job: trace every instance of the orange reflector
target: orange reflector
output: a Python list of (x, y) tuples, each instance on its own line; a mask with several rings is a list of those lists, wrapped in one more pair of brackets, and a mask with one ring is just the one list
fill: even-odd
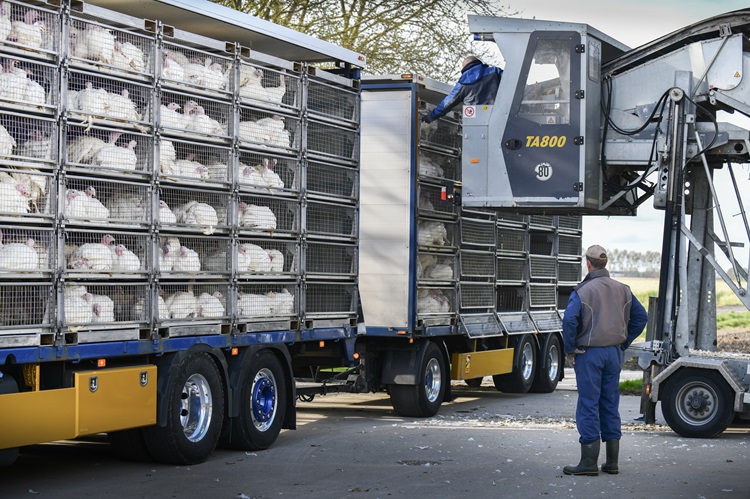
[(447, 199), (447, 192), (446, 187), (442, 187), (441, 190), (441, 194), (440, 196), (442, 201), (448, 200)]
[(413, 338), (409, 338), (409, 343), (412, 344), (413, 344), (414, 340)]
[(324, 348), (325, 344), (325, 342), (324, 341), (320, 341), (319, 343), (319, 347), (322, 348)]
[(360, 355), (356, 352), (353, 355), (353, 357), (355, 360), (359, 359)]
[(413, 74), (405, 73), (407, 74), (402, 74), (401, 77), (403, 79), (411, 79), (413, 78)]
[(231, 350), (231, 355), (234, 356), (238, 355), (239, 351), (237, 347), (233, 347)]
[(397, 334), (400, 335), (406, 335), (407, 333), (407, 332), (403, 330), (401, 330), (397, 331)]
[(106, 367), (106, 359), (98, 359), (97, 362), (97, 366), (101, 368)]
[(472, 158), (468, 161), (470, 161), (470, 163), (477, 164), (479, 163), (479, 159), (477, 158)]
[(364, 56), (360, 56), (362, 55), (358, 56), (358, 60), (363, 61), (365, 60)]
[(652, 394), (651, 393), (651, 384), (647, 384), (645, 387), (645, 393), (648, 395)]

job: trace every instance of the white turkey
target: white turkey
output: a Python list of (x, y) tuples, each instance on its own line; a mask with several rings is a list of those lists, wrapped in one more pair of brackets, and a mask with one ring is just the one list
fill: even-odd
[(171, 272), (174, 266), (175, 260), (178, 255), (179, 250), (181, 246), (178, 238), (167, 238), (161, 247), (158, 256), (159, 272)]
[(31, 78), (27, 78), (26, 81), (24, 96), (23, 100), (35, 104), (39, 106), (43, 106), (46, 102), (46, 92), (43, 86)]
[(169, 312), (170, 319), (181, 319), (197, 317), (198, 311), (198, 302), (192, 291), (178, 291), (169, 296), (165, 300), (165, 304)]
[(272, 315), (272, 309), (273, 301), (268, 297), (264, 295), (245, 293), (239, 293), (238, 298), (238, 314), (243, 317), (266, 317)]
[(15, 139), (9, 134), (7, 130), (4, 126), (0, 125), (0, 158), (9, 156), (13, 154), (13, 148), (17, 145)]
[(176, 160), (176, 152), (173, 143), (167, 140), (161, 139), (159, 143), (160, 165), (160, 170), (163, 175), (177, 175)]
[(279, 79), (279, 85), (274, 87), (263, 87), (264, 99), (277, 105), (272, 107), (278, 107), (278, 104), (282, 103), (284, 95), (286, 94), (286, 78), (283, 72), (278, 75)]
[(263, 162), (263, 166), (261, 171), (261, 175), (265, 184), (266, 185), (271, 188), (283, 188), (285, 187), (284, 183), (279, 176), (273, 169), (276, 166), (277, 162), (274, 158), (274, 160), (264, 159)]
[(42, 131), (34, 129), (28, 132), (28, 136), (27, 140), (20, 143), (16, 152), (18, 156), (47, 160), (50, 160), (52, 156), (52, 142), (50, 137), (45, 137)]
[(419, 278), (424, 276), (424, 270), (438, 262), (437, 261), (437, 257), (433, 255), (420, 253), (419, 252), (417, 262), (417, 277)]
[(67, 189), (65, 192), (65, 206), (64, 211), (66, 218), (73, 219), (84, 219), (88, 218), (88, 199), (84, 192), (74, 189)]
[(434, 209), (435, 209), (433, 204), (430, 200), (428, 196), (423, 193), (420, 193), (419, 197), (418, 206), (420, 210), (430, 211), (434, 211)]
[(239, 174), (240, 174), (239, 182), (241, 183), (253, 185), (258, 186), (265, 186), (266, 182), (263, 176), (261, 171), (263, 167), (260, 165), (255, 166), (249, 165), (244, 165), (240, 164)]
[(239, 86), (240, 94), (246, 96), (259, 99), (263, 99), (265, 95), (262, 85), (262, 81), (264, 74), (263, 70), (243, 63), (240, 68), (240, 79)]
[(180, 82), (184, 80), (185, 76), (185, 72), (181, 64), (176, 59), (178, 53), (165, 51), (162, 58), (162, 67), (161, 76), (166, 79)]
[(75, 52), (78, 57), (111, 65), (114, 61), (114, 56), (116, 40), (114, 35), (109, 31), (100, 26), (93, 24), (88, 24), (84, 30), (78, 30), (75, 42)]
[(183, 245), (179, 249), (174, 259), (172, 271), (190, 273), (200, 272), (201, 268), (201, 264), (199, 256), (197, 252)]
[(418, 245), (433, 245), (444, 246), (448, 241), (448, 236), (446, 228), (442, 222), (428, 221), (420, 221), (418, 224)]
[(285, 128), (285, 122), (283, 117), (276, 115), (275, 116), (263, 118), (255, 122), (255, 125), (265, 132), (269, 137), (268, 144), (274, 146), (286, 148), (290, 147), (291, 136)]
[(164, 200), (160, 200), (159, 205), (159, 223), (164, 224), (173, 224), (177, 223), (177, 219), (175, 215)]
[(440, 280), (449, 280), (453, 279), (454, 274), (453, 269), (449, 264), (436, 264), (426, 268), (424, 272), (425, 277), (429, 279)]
[(192, 152), (183, 159), (176, 161), (176, 174), (185, 177), (201, 180), (205, 180), (209, 178), (209, 169), (199, 162), (194, 160), (195, 156)]
[(272, 268), (272, 263), (269, 254), (260, 246), (250, 243), (244, 243), (239, 246), (238, 250), (246, 262), (245, 268), (239, 267), (239, 271), (259, 272), (264, 273), (269, 272)]
[(138, 256), (130, 250), (123, 244), (118, 244), (114, 246), (110, 246), (112, 253), (113, 261), (112, 268), (113, 272), (137, 272), (141, 270), (141, 262)]
[(184, 114), (179, 112), (180, 107), (179, 104), (172, 102), (167, 105), (161, 104), (160, 107), (160, 124), (164, 127), (184, 130), (187, 126), (190, 120), (190, 117)]
[(225, 310), (221, 300), (224, 296), (218, 291), (212, 294), (206, 293), (201, 293), (198, 298), (198, 317), (210, 318), (223, 317), (225, 314)]
[(64, 322), (67, 324), (87, 324), (92, 322), (93, 318), (93, 311), (92, 306), (93, 296), (89, 293), (79, 294), (78, 286), (74, 286), (75, 292), (69, 287), (65, 287), (64, 298)]
[(13, 101), (25, 101), (27, 81), (27, 72), (17, 66), (18, 61), (13, 59), (6, 59), (3, 64), (3, 70), (0, 74), (0, 98)]
[(137, 143), (135, 140), (131, 140), (126, 147), (117, 146), (116, 142), (122, 134), (118, 132), (111, 132), (109, 136), (109, 142), (97, 150), (92, 159), (92, 164), (127, 170), (131, 171), (136, 169), (138, 159), (135, 150)]
[(69, 143), (67, 152), (68, 156), (68, 161), (72, 163), (91, 163), (94, 159), (100, 149), (107, 145), (104, 141), (98, 138), (86, 135), (84, 135)]
[(11, 6), (7, 5), (2, 1), (0, 1), (0, 42), (5, 41), (11, 33), (12, 29), (12, 24), (10, 19), (11, 11)]
[(240, 140), (258, 143), (264, 146), (270, 145), (272, 140), (273, 131), (265, 128), (262, 123), (258, 123), (254, 121), (242, 121), (239, 123), (238, 136)]
[(425, 176), (440, 177), (444, 177), (444, 170), (433, 160), (429, 157), (425, 155), (420, 155), (419, 160), (419, 173)]
[(275, 215), (269, 207), (250, 204), (240, 202), (238, 206), (239, 216), (239, 225), (245, 227), (266, 230), (275, 230), (277, 226), (277, 220)]
[[(216, 272), (226, 272), (230, 267), (226, 251), (222, 249), (219, 249), (209, 254), (205, 261), (204, 270)], [(238, 270), (242, 271), (246, 270), (246, 263), (242, 262), (238, 266)]]
[(92, 305), (92, 323), (110, 323), (115, 322), (114, 302), (108, 295), (102, 295), (92, 294), (91, 307)]
[(139, 72), (144, 72), (146, 68), (146, 62), (144, 53), (140, 48), (130, 42), (123, 42), (115, 41), (112, 65), (123, 69), (132, 70)]
[[(35, 240), (30, 238), (24, 243), (17, 243), (3, 244), (0, 247), (0, 269), (7, 270), (39, 270), (39, 256), (35, 246)], [(2, 234), (0, 231), (0, 242), (2, 239)]]
[(130, 98), (128, 89), (123, 89), (120, 94), (112, 93), (108, 93), (109, 99), (106, 109), (108, 115), (114, 118), (126, 120), (139, 121), (142, 116), (138, 111), (135, 103)]
[(228, 174), (229, 168), (226, 162), (223, 162), (219, 159), (215, 159), (205, 166), (208, 168), (208, 174), (209, 178), (214, 180), (221, 181), (228, 180)]
[(106, 114), (109, 106), (109, 101), (110, 95), (105, 89), (101, 88), (95, 89), (91, 82), (87, 82), (83, 90), (78, 91), (77, 96), (77, 109), (81, 111), (82, 113), (94, 116), (102, 116)]
[(205, 203), (195, 201), (191, 201), (186, 204), (176, 209), (175, 213), (178, 223), (201, 226), (205, 227), (204, 233), (208, 235), (212, 234), (218, 224), (218, 216), (216, 210), (211, 206)]
[(68, 268), (76, 270), (111, 271), (113, 266), (112, 252), (109, 248), (110, 243), (114, 241), (114, 237), (108, 234), (103, 236), (100, 243), (86, 243), (78, 247), (68, 260)]
[(270, 272), (275, 273), (279, 273), (283, 272), (285, 259), (283, 254), (280, 250), (272, 249), (266, 250), (266, 251), (271, 261), (271, 265)]
[[(39, 13), (35, 10), (30, 9), (25, 13), (23, 21), (13, 21), (11, 24), (11, 31), (6, 40), (11, 41), (32, 49), (43, 49), (44, 39), (43, 35), (47, 28), (43, 20), (39, 19)], [(54, 27), (49, 28), (54, 29)]]
[(96, 189), (92, 186), (88, 186), (85, 191), (85, 194), (88, 199), (86, 209), (88, 219), (106, 219), (110, 217), (110, 212), (96, 197)]
[(0, 185), (0, 212), (5, 213), (9, 213), (24, 214), (30, 212), (30, 207), (31, 193), (28, 187), (22, 183), (18, 182), (2, 182)]
[(293, 314), (294, 310), (294, 296), (287, 289), (283, 289), (279, 292), (270, 292), (266, 294), (270, 301), (271, 313), (275, 316), (288, 316)]
[(435, 290), (421, 289), (418, 291), (417, 312), (421, 314), (429, 314), (450, 313), (450, 306), (448, 298), (444, 296), (440, 290)]
[(191, 131), (207, 135), (225, 135), (226, 131), (224, 126), (216, 120), (205, 114), (205, 110), (200, 104), (190, 108), (187, 106), (195, 101), (188, 101), (184, 108), (189, 117), (189, 121), (185, 129)]
[(227, 84), (227, 79), (223, 72), (221, 64), (213, 62), (212, 58), (207, 58), (203, 61), (195, 60), (182, 67), (184, 71), (184, 76), (183, 80), (192, 84), (205, 87), (216, 90), (221, 90), (225, 88)]

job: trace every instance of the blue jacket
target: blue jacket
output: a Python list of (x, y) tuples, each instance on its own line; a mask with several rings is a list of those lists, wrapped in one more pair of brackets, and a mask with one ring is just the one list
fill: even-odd
[(445, 115), (459, 104), (471, 105), (486, 104), (490, 105), (494, 103), (503, 71), (499, 68), (483, 64), (480, 60), (470, 62), (462, 71), (462, 75), (453, 89), (443, 100), (424, 120), (429, 123)]

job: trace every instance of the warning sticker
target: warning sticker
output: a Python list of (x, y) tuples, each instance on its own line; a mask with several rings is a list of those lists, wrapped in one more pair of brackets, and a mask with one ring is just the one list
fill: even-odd
[(465, 106), (463, 112), (464, 119), (465, 118), (471, 118), (475, 117), (476, 113), (476, 108), (473, 106)]

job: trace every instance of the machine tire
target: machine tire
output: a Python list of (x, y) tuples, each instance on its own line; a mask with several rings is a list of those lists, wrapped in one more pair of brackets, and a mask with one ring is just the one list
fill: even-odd
[(555, 390), (559, 381), (560, 370), (563, 366), (563, 360), (561, 344), (559, 337), (555, 334), (551, 334), (544, 345), (531, 388), (530, 392), (541, 393), (550, 393)]
[(282, 364), (278, 357), (268, 350), (260, 350), (253, 355), (242, 375), (240, 390), (240, 401), (239, 416), (228, 420), (224, 427), (222, 440), (228, 447), (241, 450), (265, 450), (274, 443), (280, 433), (285, 417), (288, 401), (287, 384)]
[[(11, 448), (0, 450), (0, 468), (12, 465), (17, 459), (19, 452), (19, 448), (15, 447), (16, 448)], [(6, 374), (0, 380), (0, 394), (5, 394), (18, 393), (18, 384), (14, 378)], [(8, 427), (5, 431), (11, 430)]]
[(130, 429), (108, 433), (108, 438), (113, 452), (116, 457), (123, 460), (144, 462), (153, 460), (147, 448), (141, 428)]
[(665, 419), (672, 430), (683, 437), (694, 438), (712, 438), (722, 433), (733, 420), (735, 413), (733, 409), (733, 392), (720, 373), (711, 370), (683, 369), (672, 376), (667, 383), (662, 396), (662, 411)]
[(480, 387), (482, 383), (484, 378), (483, 377), (479, 377), (477, 378), (465, 379), (464, 382), (471, 388), (475, 389)]
[(492, 376), (495, 387), (498, 391), (510, 393), (526, 393), (531, 389), (537, 368), (537, 349), (534, 341), (532, 335), (523, 335), (516, 343), (514, 354), (513, 370), (511, 373)]
[(167, 422), (165, 427), (153, 426), (142, 429), (147, 450), (156, 461), (184, 465), (200, 463), (206, 460), (214, 450), (219, 440), (223, 421), (224, 407), (224, 390), (220, 374), (216, 365), (207, 353), (201, 352), (189, 355), (182, 360), (168, 382), (166, 397)]
[(444, 358), (439, 347), (430, 341), (427, 346), (417, 371), (417, 385), (400, 385), (392, 384), (389, 388), (392, 406), (398, 415), (408, 417), (430, 417), (435, 415), (438, 411), (445, 395), (445, 381), (446, 367)]

